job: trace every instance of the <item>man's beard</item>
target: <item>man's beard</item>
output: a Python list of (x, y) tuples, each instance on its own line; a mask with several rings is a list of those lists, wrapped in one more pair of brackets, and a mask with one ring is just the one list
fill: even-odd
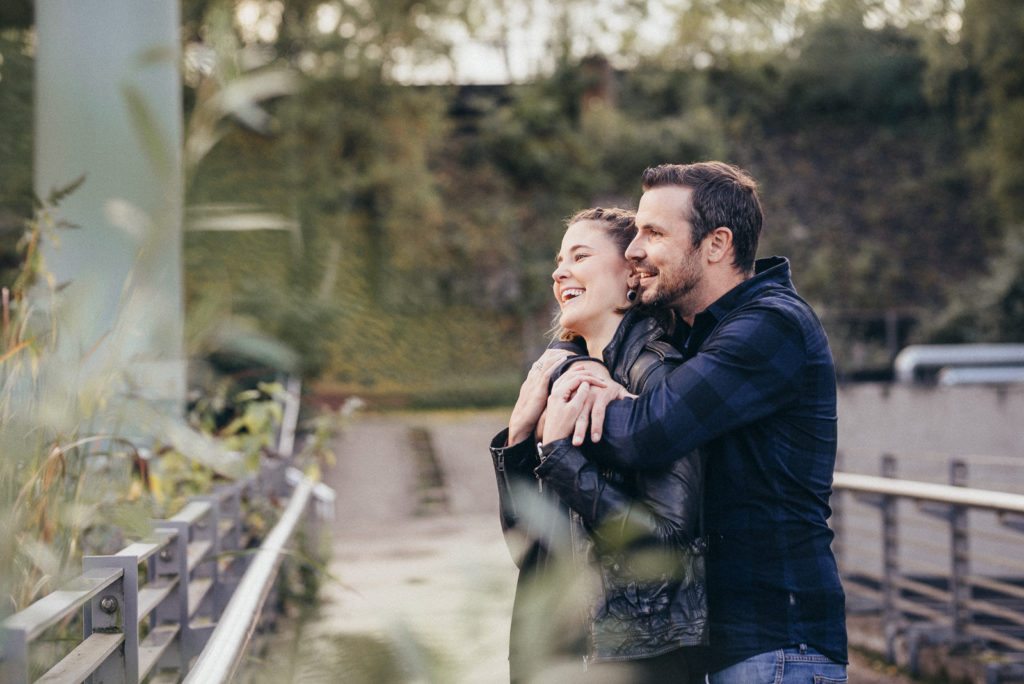
[[(641, 305), (647, 311), (669, 308), (676, 308), (702, 283), (702, 275), (698, 269), (692, 267), (691, 263), (687, 262), (673, 280), (667, 283), (658, 283), (654, 291), (649, 298), (645, 296), (647, 292), (641, 290), (639, 300)], [(697, 312), (690, 312), (678, 311), (683, 315)], [(665, 274), (659, 271), (659, 277)]]
[(694, 280), (689, 280), (681, 283), (673, 283), (671, 288), (658, 288), (650, 299), (640, 298), (644, 306), (652, 309), (669, 308), (673, 306), (696, 288), (698, 282)]

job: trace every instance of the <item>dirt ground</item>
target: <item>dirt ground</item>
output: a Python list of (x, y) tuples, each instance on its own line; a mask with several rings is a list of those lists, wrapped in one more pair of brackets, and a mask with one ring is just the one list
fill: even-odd
[[(516, 572), (498, 524), (496, 490), (487, 445), (507, 419), (507, 411), (494, 412), (370, 414), (359, 417), (349, 426), (337, 446), (338, 461), (325, 480), (337, 493), (330, 572), (338, 581), (325, 584), (320, 618), (303, 632), (304, 654), (296, 681), (339, 681), (343, 669), (348, 683), (393, 681), (486, 684), (507, 681), (508, 630)], [(855, 684), (909, 684), (914, 681), (874, 657), (853, 650), (848, 680)]]

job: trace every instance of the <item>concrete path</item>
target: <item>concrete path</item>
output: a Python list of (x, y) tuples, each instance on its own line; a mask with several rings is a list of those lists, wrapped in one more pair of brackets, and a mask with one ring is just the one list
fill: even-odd
[(332, 574), (345, 583), (324, 586), (322, 618), (311, 632), (312, 636), (369, 635), (403, 664), (407, 681), (485, 683), (507, 681), (508, 630), (516, 571), (504, 542), (497, 514), (497, 496), (487, 444), (507, 420), (507, 413), (364, 415), (348, 427), (337, 448), (338, 461), (325, 480), (337, 493)]
[[(487, 684), (507, 682), (508, 630), (516, 572), (501, 534), (493, 472), (487, 448), (490, 438), (506, 424), (508, 411), (495, 412), (371, 414), (360, 416), (347, 429), (337, 446), (338, 461), (325, 480), (337, 493), (332, 572), (343, 584), (326, 582), (321, 594), (324, 601), (319, 621), (303, 630), (303, 639), (321, 646), (307, 648), (296, 672), (296, 682), (434, 682), (446, 684)], [(912, 681), (855, 653), (849, 680), (855, 684), (902, 684)]]

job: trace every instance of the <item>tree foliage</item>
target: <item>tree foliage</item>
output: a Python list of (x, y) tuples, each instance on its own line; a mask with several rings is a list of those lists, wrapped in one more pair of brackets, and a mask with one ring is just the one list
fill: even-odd
[(972, 154), (975, 168), (982, 172), (998, 221), (1013, 224), (1024, 222), (1024, 171), (1020, 163), (1024, 156), (1024, 70), (1020, 65), (1020, 56), (1024, 47), (1024, 6), (1012, 0), (973, 0), (965, 6), (961, 62), (966, 66), (957, 80), (960, 90), (958, 99), (964, 128), (978, 146)]
[(985, 270), (956, 293), (941, 314), (921, 327), (920, 339), (949, 342), (1018, 342), (1024, 338), (1024, 264), (1020, 249), (1024, 238), (1024, 175), (1020, 162), (1024, 155), (1024, 76), (1019, 56), (1024, 46), (1024, 7), (1012, 0), (972, 0), (965, 4), (959, 42), (932, 57), (929, 94), (935, 103), (949, 103), (956, 113), (958, 131), (964, 150), (962, 171), (969, 199), (975, 207), (976, 222), (965, 225), (965, 233), (994, 232), (998, 238), (991, 242)]
[[(187, 235), (188, 310), (257, 327), (299, 350), (308, 376), (331, 379), (352, 391), (471, 386), (475, 378), (514, 377), (521, 361), (542, 346), (552, 310), (549, 285), (553, 254), (567, 215), (592, 204), (635, 205), (642, 168), (660, 162), (720, 158), (748, 168), (759, 178), (768, 215), (762, 252), (792, 256), (798, 288), (822, 311), (843, 370), (884, 366), (889, 362), (883, 321), (896, 313), (901, 341), (936, 339), (1010, 340), (1021, 329), (1018, 294), (1023, 266), (1011, 257), (1023, 223), (1024, 70), (1020, 65), (1024, 12), (1013, 0), (926, 1), (833, 0), (820, 5), (779, 0), (617, 1), (603, 25), (589, 17), (590, 3), (564, 2), (545, 16), (545, 2), (487, 4), (465, 1), (186, 0), (182, 5), (183, 35), (194, 62), (187, 73), (186, 110), (194, 118), (211, 89), (274, 70), (294, 76), (295, 92), (264, 104), (259, 112), (231, 111), (191, 176), (187, 200), (192, 207), (243, 206), (254, 222), (276, 216), (275, 230), (198, 232)], [(452, 56), (451, 35), (478, 35), (510, 51), (517, 33), (543, 16), (544, 58), (530, 81), (500, 86), (409, 85), (408, 65), (442, 63)], [(0, 108), (18, 130), (27, 131), (30, 54), (14, 52), (18, 33), (6, 32), (0, 54)], [(31, 175), (24, 150), (5, 140), (0, 156), (26, 188)], [(663, 21), (673, 39), (656, 47), (640, 33), (644, 21)]]
[[(495, 330), (512, 332), (492, 341), (506, 359), (539, 347), (549, 312), (550, 258), (567, 215), (593, 203), (635, 204), (641, 169), (659, 162), (722, 158), (750, 168), (761, 181), (769, 217), (763, 250), (792, 256), (800, 289), (824, 311), (843, 367), (883, 366), (888, 360), (883, 333), (865, 331), (894, 311), (917, 321), (948, 306), (963, 283), (984, 275), (989, 255), (1000, 246), (1003, 220), (974, 197), (1012, 186), (1013, 165), (999, 170), (999, 155), (973, 155), (968, 140), (994, 142), (1013, 118), (1013, 109), (998, 106), (1016, 68), (970, 46), (985, 10), (968, 3), (961, 46), (949, 40), (948, 6), (905, 1), (898, 12), (868, 1), (829, 2), (821, 11), (793, 14), (788, 3), (693, 3), (677, 7), (676, 40), (657, 55), (637, 47), (630, 69), (616, 69), (625, 59), (582, 58), (573, 32), (574, 6), (567, 5), (549, 33), (553, 71), (528, 83), (495, 89), (398, 86), (387, 77), (389, 47), (401, 43), (431, 49), (388, 8), (352, 19), (368, 42), (312, 31), (315, 4), (290, 6), (280, 28), (291, 48), (281, 52), (304, 74), (308, 88), (279, 109), (283, 132), (263, 152), (265, 178), (274, 177), (302, 227), (302, 255), (289, 270), (287, 294), (267, 297), (243, 285), (241, 309), (297, 340), (318, 372), (358, 385), (444, 378), (499, 370), (473, 351), (438, 357), (425, 347), (460, 348), (461, 342), (428, 331), (432, 321), (466, 314), (478, 323), (470, 338)], [(787, 31), (794, 37), (783, 45), (769, 37)], [(451, 10), (434, 4), (424, 14)]]
[(34, 202), (32, 183), (32, 111), (30, 107), (34, 94), (32, 75), (33, 64), (28, 34), (21, 30), (8, 29), (0, 31), (0, 179), (0, 284), (10, 286), (17, 276), (19, 263), (16, 246), (32, 213)]

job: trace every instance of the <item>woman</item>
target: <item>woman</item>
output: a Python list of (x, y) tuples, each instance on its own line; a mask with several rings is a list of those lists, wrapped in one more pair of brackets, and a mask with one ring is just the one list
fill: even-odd
[[(611, 472), (589, 463), (581, 449), (565, 448), (541, 459), (537, 440), (551, 376), (580, 357), (565, 358), (567, 351), (549, 349), (531, 369), (510, 418), (509, 429), (496, 436), (491, 445), (499, 489), (503, 528), (515, 555), (515, 542), (525, 542), (511, 628), (510, 667), (512, 682), (525, 681), (574, 656), (591, 673), (620, 669), (627, 682), (704, 681), (698, 648), (707, 638), (699, 517), (703, 464), (697, 453), (662, 471)], [(569, 220), (553, 276), (563, 340), (577, 340), (585, 346), (587, 360), (602, 360), (613, 378), (631, 392), (640, 393), (682, 362), (656, 321), (630, 308), (631, 266), (623, 255), (636, 230), (631, 211), (597, 208), (580, 212)], [(587, 569), (596, 575), (596, 592), (587, 592)], [(585, 609), (578, 612), (571, 599), (584, 591)], [(564, 556), (572, 559), (568, 581), (562, 576), (566, 566), (556, 561)]]

